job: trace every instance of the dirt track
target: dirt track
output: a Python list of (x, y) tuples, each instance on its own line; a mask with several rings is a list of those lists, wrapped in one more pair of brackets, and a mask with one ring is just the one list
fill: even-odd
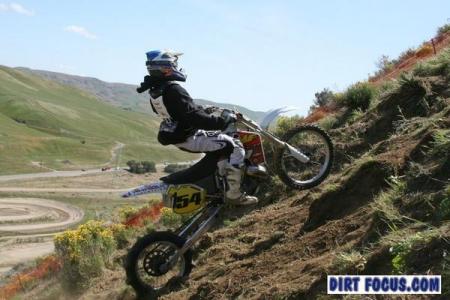
[(124, 189), (110, 189), (98, 188), (94, 189), (86, 188), (32, 188), (12, 187), (0, 187), (0, 192), (49, 192), (82, 193), (116, 193), (125, 192), (132, 188)]
[(53, 245), (52, 238), (53, 234), (64, 230), (82, 220), (84, 216), (84, 212), (79, 208), (63, 203), (51, 200), (36, 198), (0, 198), (0, 275), (8, 271), (16, 264), (44, 255), (53, 251)]
[(79, 176), (96, 174), (104, 172), (112, 172), (116, 171), (111, 169), (112, 170), (103, 171), (100, 169), (92, 169), (84, 171), (79, 170), (69, 171), (55, 171), (35, 173), (24, 174), (8, 175), (0, 175), (0, 182), (3, 182), (15, 180), (26, 180), (42, 178), (46, 178), (69, 177), (74, 177)]

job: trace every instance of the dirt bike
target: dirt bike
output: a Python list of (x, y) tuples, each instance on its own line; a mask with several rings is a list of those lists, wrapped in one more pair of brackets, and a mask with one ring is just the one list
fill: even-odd
[[(188, 169), (174, 173), (160, 179), (163, 181), (141, 186), (124, 194), (123, 197), (136, 196), (149, 193), (162, 193), (165, 207), (171, 207), (174, 213), (192, 215), (181, 227), (173, 231), (152, 232), (138, 239), (129, 251), (125, 263), (127, 282), (134, 288), (138, 295), (148, 298), (153, 298), (168, 289), (173, 283), (182, 278), (187, 278), (192, 269), (192, 247), (211, 227), (227, 201), (225, 194), (227, 185), (225, 177), (220, 176), (217, 167), (207, 178), (195, 178), (199, 170), (210, 164), (208, 160), (218, 159), (207, 155), (200, 162)], [(322, 182), (329, 173), (333, 158), (333, 145), (328, 135), (319, 127), (312, 125), (304, 125), (289, 130), (282, 139), (267, 131), (271, 122), (287, 109), (281, 108), (268, 113), (260, 125), (241, 114), (237, 125), (225, 132), (230, 135), (240, 139), (246, 152), (245, 165), (241, 191), (253, 195), (257, 193), (261, 183), (269, 176), (263, 144), (263, 137), (274, 149), (274, 162), (276, 173), (283, 182), (290, 187), (298, 190), (311, 188)]]

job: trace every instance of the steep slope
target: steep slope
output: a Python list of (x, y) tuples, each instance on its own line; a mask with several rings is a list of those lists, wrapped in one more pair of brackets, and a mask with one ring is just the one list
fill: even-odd
[[(106, 102), (124, 108), (139, 112), (146, 112), (150, 114), (151, 110), (148, 104), (148, 93), (138, 94), (136, 92), (136, 86), (128, 84), (118, 83), (113, 83), (105, 82), (95, 78), (72, 75), (54, 72), (39, 70), (34, 70), (26, 68), (18, 68), (18, 69), (32, 74), (36, 74), (44, 78), (81, 89), (90, 92)], [(236, 109), (255, 120), (259, 120), (264, 114), (264, 112), (258, 111), (253, 111), (244, 107), (227, 103), (218, 103), (211, 101), (200, 99), (195, 99), (196, 102), (202, 105), (213, 105), (226, 108)]]
[[(337, 148), (337, 160), (332, 175), (325, 184), (310, 191), (301, 192), (237, 220), (232, 225), (216, 231), (204, 240), (197, 263), (188, 283), (162, 298), (167, 299), (217, 299), (224, 298), (263, 299), (335, 299), (326, 295), (326, 274), (439, 274), (443, 276), (443, 294), (435, 299), (447, 299), (450, 294), (450, 269), (447, 255), (450, 250), (450, 77), (450, 48), (441, 57), (427, 65), (421, 65), (411, 74), (402, 76), (391, 89), (381, 94), (371, 109), (357, 119), (330, 131)], [(342, 111), (335, 116), (342, 119), (346, 113)]]
[(145, 114), (127, 111), (102, 102), (92, 94), (51, 81), (46, 80), (38, 76), (6, 67), (0, 67), (0, 174), (12, 173), (39, 170), (36, 162), (42, 162), (45, 167), (60, 169), (99, 166), (109, 162), (112, 157), (112, 150), (121, 144), (126, 144), (121, 153), (122, 163), (130, 158), (160, 161), (165, 160), (185, 160), (192, 156), (183, 153), (173, 148), (164, 148), (157, 143), (156, 136), (158, 121)]
[[(275, 180), (265, 187), (260, 207), (251, 212), (229, 210), (224, 217), (232, 220), (218, 225), (214, 231), (205, 235), (196, 248), (195, 267), (187, 280), (176, 286), (167, 294), (162, 295), (161, 299), (358, 299), (361, 297), (338, 297), (326, 294), (326, 274), (442, 274), (442, 294), (431, 297), (402, 295), (402, 297), (381, 295), (364, 297), (368, 299), (449, 299), (450, 293), (450, 161), (450, 48), (435, 59), (418, 65), (410, 74), (404, 74), (394, 81), (385, 83), (385, 87), (379, 90), (366, 111), (355, 111), (343, 105), (331, 116), (337, 120), (330, 130), (336, 149), (336, 160), (330, 177), (321, 185), (311, 190), (301, 192), (283, 189), (283, 185)], [(90, 288), (75, 297), (81, 299), (134, 299), (133, 289), (125, 287), (125, 275), (121, 266), (126, 251), (118, 251), (116, 255), (117, 266), (106, 270), (104, 275), (92, 280)], [(63, 293), (62, 288), (53, 288), (54, 293)], [(47, 285), (57, 286), (55, 280)]]
[[(230, 298), (261, 299), (285, 298), (290, 299), (326, 299), (326, 275), (335, 273), (348, 274), (388, 274), (392, 273), (423, 274), (442, 274), (445, 294), (441, 299), (447, 299), (450, 292), (450, 270), (446, 254), (450, 249), (450, 211), (447, 207), (450, 202), (450, 57), (449, 48), (441, 57), (427, 65), (421, 65), (411, 74), (402, 76), (391, 89), (382, 94), (372, 108), (359, 118), (331, 131), (340, 159), (336, 163), (333, 174), (326, 184), (309, 192), (303, 192), (241, 219), (233, 226), (211, 234), (211, 246), (201, 254), (187, 287), (168, 295), (167, 299), (191, 298), (214, 299), (220, 294)], [(335, 117), (343, 117), (346, 113), (342, 112)]]

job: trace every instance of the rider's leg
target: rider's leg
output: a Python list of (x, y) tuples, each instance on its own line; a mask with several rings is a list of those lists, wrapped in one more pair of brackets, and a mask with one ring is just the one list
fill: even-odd
[(176, 144), (177, 147), (192, 152), (213, 152), (220, 153), (222, 157), (228, 157), (229, 159), (222, 160), (217, 163), (220, 174), (226, 176), (228, 184), (228, 189), (226, 193), (227, 198), (236, 204), (253, 204), (257, 202), (257, 198), (248, 196), (243, 194), (240, 189), (242, 178), (242, 168), (244, 165), (245, 152), (241, 143), (229, 136), (218, 132), (209, 132), (202, 130), (198, 130), (195, 135), (188, 138), (184, 143)]

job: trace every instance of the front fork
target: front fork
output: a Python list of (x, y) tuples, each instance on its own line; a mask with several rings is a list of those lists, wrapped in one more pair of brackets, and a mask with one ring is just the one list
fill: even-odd
[[(182, 248), (178, 251), (165, 263), (160, 266), (160, 271), (165, 273), (173, 267), (181, 256), (193, 246), (201, 237), (205, 233), (209, 230), (214, 223), (215, 219), (221, 210), (224, 204), (219, 204), (217, 205), (212, 205), (207, 207), (202, 211), (195, 215), (186, 225), (181, 227), (178, 231), (178, 236), (185, 238), (187, 238)], [(196, 225), (199, 228), (195, 229)]]

